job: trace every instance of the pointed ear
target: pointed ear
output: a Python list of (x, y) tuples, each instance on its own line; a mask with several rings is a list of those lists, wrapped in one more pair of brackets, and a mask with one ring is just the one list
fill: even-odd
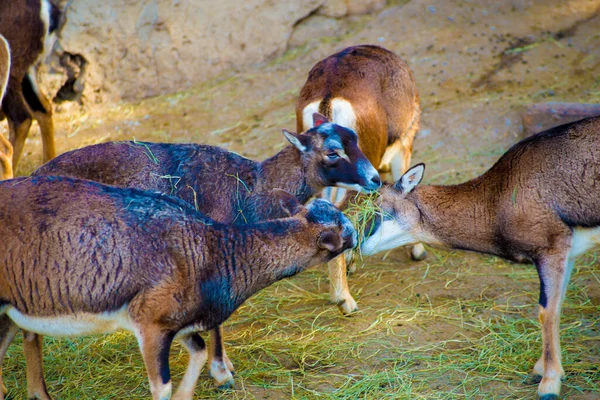
[(293, 216), (302, 211), (305, 210), (305, 206), (299, 202), (297, 198), (288, 192), (284, 190), (280, 189), (273, 189), (271, 193), (278, 201), (281, 206), (284, 210), (289, 216)]
[(405, 172), (399, 180), (394, 184), (394, 188), (399, 191), (400, 191), (403, 196), (411, 192), (421, 181), (423, 177), (425, 166), (423, 163), (419, 163)]
[(333, 232), (329, 231), (325, 231), (319, 236), (318, 240), (318, 244), (321, 249), (325, 249), (331, 252), (336, 252), (341, 250), (343, 245), (343, 241), (341, 237)]
[(305, 140), (303, 135), (288, 131), (284, 129), (283, 128), (283, 133), (287, 140), (299, 150), (299, 151), (304, 152), (308, 149), (305, 143), (303, 143)]
[(315, 113), (313, 113), (313, 126), (316, 127), (317, 127), (325, 123), (328, 123), (329, 121), (327, 117), (317, 112)]

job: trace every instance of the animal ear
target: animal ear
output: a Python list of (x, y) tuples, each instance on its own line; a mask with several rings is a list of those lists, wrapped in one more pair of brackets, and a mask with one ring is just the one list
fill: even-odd
[(329, 121), (327, 117), (317, 112), (316, 112), (314, 113), (313, 114), (313, 127), (317, 127), (325, 123), (328, 123)]
[(304, 142), (306, 141), (305, 136), (303, 135), (288, 131), (284, 129), (283, 128), (283, 133), (287, 140), (299, 150), (299, 151), (304, 152), (307, 150), (307, 146)]
[(284, 190), (280, 189), (273, 189), (271, 193), (278, 201), (281, 206), (288, 215), (291, 216), (295, 215), (305, 209), (305, 206), (299, 202), (297, 198), (288, 192)]
[(337, 234), (333, 232), (329, 231), (325, 231), (319, 236), (318, 241), (319, 248), (327, 250), (331, 252), (336, 252), (342, 249), (343, 243), (342, 238)]
[(425, 166), (423, 163), (419, 163), (405, 172), (399, 180), (394, 184), (394, 188), (399, 191), (400, 191), (403, 196), (411, 192), (421, 181), (423, 177)]

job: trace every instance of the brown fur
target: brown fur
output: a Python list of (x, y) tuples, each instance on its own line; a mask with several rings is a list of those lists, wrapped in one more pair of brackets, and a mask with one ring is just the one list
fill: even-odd
[[(273, 188), (283, 189), (295, 195), (300, 202), (305, 202), (325, 186), (345, 182), (363, 185), (372, 185), (372, 189), (379, 187), (379, 182), (370, 182), (364, 169), (368, 166), (375, 175), (377, 173), (358, 148), (356, 135), (347, 129), (324, 122), (318, 129), (313, 129), (303, 134), (287, 133), (288, 139), (297, 140), (305, 149), (301, 150), (294, 146), (288, 146), (272, 157), (261, 162), (254, 161), (217, 147), (193, 144), (171, 144), (128, 142), (105, 143), (76, 150), (63, 154), (34, 171), (33, 175), (58, 175), (78, 177), (118, 186), (155, 190), (184, 199), (215, 220), (226, 223), (244, 224), (286, 216), (285, 212), (271, 193)], [(211, 331), (210, 371), (217, 386), (233, 386), (233, 366), (226, 353), (223, 343), (222, 327)], [(332, 140), (343, 146), (343, 152), (347, 157), (332, 162), (327, 159)], [(324, 121), (323, 116), (315, 115), (320, 121)]]
[(52, 119), (52, 107), (49, 101), (37, 87), (36, 78), (32, 73), (43, 55), (45, 39), (49, 34), (48, 27), (40, 17), (43, 0), (0, 0), (0, 34), (4, 35), (10, 45), (12, 62), (6, 95), (2, 103), (2, 113), (7, 117), (10, 136), (10, 141), (13, 147), (12, 162), (12, 170), (16, 170), (33, 118), (37, 120), (40, 128), (43, 144), (43, 161), (47, 161), (55, 156), (54, 135), (54, 127)]
[[(355, 129), (359, 138), (359, 147), (380, 173), (397, 180), (409, 168), (414, 137), (419, 128), (420, 108), (418, 93), (412, 73), (408, 65), (394, 53), (381, 47), (370, 45), (361, 45), (347, 48), (320, 61), (310, 71), (306, 82), (301, 90), (296, 106), (297, 130), (307, 129), (309, 121), (303, 120), (303, 112), (306, 106), (316, 101), (320, 101), (319, 112), (338, 124), (345, 124), (332, 114), (331, 100), (336, 99), (344, 99), (350, 103), (356, 116), (356, 124)], [(343, 255), (329, 263), (328, 268), (330, 281), (330, 298), (346, 315), (359, 309), (348, 288), (346, 259)], [(420, 245), (414, 247), (412, 255), (416, 259), (425, 258), (425, 250)], [(394, 155), (383, 160), (386, 150)]]
[(393, 186), (386, 186), (381, 189), (381, 205), (385, 215), (383, 224), (394, 219), (396, 226), (376, 227), (374, 235), (363, 243), (363, 253), (370, 253), (417, 241), (496, 255), (519, 262), (533, 262), (537, 267), (541, 284), (539, 316), (542, 327), (542, 355), (534, 367), (534, 379), (541, 380), (537, 393), (544, 399), (558, 398), (560, 390), (560, 379), (565, 376), (560, 359), (559, 322), (562, 303), (575, 257), (597, 242), (599, 235), (586, 237), (581, 230), (586, 229), (587, 236), (600, 225), (600, 117), (594, 117), (554, 128), (521, 141), (505, 153), (492, 168), (478, 178), (455, 186), (415, 186), (422, 175), (421, 166), (413, 167)]
[[(296, 274), (308, 267), (328, 260), (356, 244), (356, 233), (347, 219), (331, 204), (319, 200), (304, 208), (293, 196), (283, 193), (274, 194), (292, 217), (246, 226), (223, 225), (206, 218), (183, 201), (153, 192), (117, 188), (88, 181), (62, 177), (37, 177), (0, 182), (0, 236), (4, 238), (0, 245), (0, 361), (13, 337), (17, 322), (12, 320), (16, 311), (29, 317), (63, 318), (76, 315), (106, 313), (125, 310), (129, 325), (120, 327), (135, 330), (147, 369), (154, 399), (169, 399), (171, 386), (168, 363), (168, 352), (171, 342), (178, 334), (190, 352), (191, 360), (207, 350), (197, 331), (212, 329), (221, 324), (252, 294), (279, 280)], [(39, 337), (26, 334), (26, 347), (34, 348), (26, 359), (40, 369), (28, 368), (28, 378), (43, 382), (41, 363), (29, 357), (40, 353)], [(179, 399), (191, 399), (198, 375), (190, 376), (175, 396)], [(28, 326), (34, 332), (44, 334), (44, 329)], [(53, 329), (63, 329), (63, 325), (56, 324)], [(98, 334), (109, 329), (100, 326)]]

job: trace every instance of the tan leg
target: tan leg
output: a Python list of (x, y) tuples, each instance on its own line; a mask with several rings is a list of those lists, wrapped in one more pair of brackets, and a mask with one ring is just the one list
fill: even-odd
[(11, 179), (14, 177), (13, 166), (12, 168), (13, 149), (12, 145), (4, 136), (0, 134), (0, 180)]
[(51, 110), (49, 113), (37, 112), (33, 113), (34, 118), (37, 120), (40, 127), (41, 136), (43, 145), (43, 161), (44, 163), (50, 160), (56, 156), (54, 133), (54, 127)]
[(10, 141), (13, 147), (13, 157), (12, 166), (14, 172), (16, 169), (24, 148), (25, 141), (27, 137), (32, 121), (31, 119), (27, 119), (20, 124), (16, 124), (9, 120)]
[(189, 353), (189, 361), (183, 378), (176, 392), (173, 397), (173, 400), (192, 400), (193, 396), (200, 373), (206, 362), (208, 355), (204, 341), (197, 333), (193, 333), (182, 338), (178, 339), (186, 348)]
[(28, 389), (28, 399), (51, 400), (51, 398), (47, 391), (46, 385), (44, 379), (43, 369), (42, 336), (23, 330), (23, 346), (26, 362), (27, 381)]
[(542, 376), (538, 389), (538, 396), (543, 400), (558, 399), (560, 394), (561, 380), (565, 378), (561, 362), (560, 336), (559, 332), (560, 324), (560, 314), (567, 286), (573, 266), (573, 261), (565, 255), (554, 255), (542, 259), (538, 264), (541, 287), (539, 317), (542, 329), (542, 355), (534, 367), (534, 373)]
[(0, 315), (0, 400), (4, 400), (4, 396), (7, 392), (7, 390), (3, 383), (2, 376), (2, 365), (4, 357), (9, 346), (19, 329), (12, 321), (8, 316), (4, 315)]
[(214, 380), (216, 386), (221, 389), (233, 388), (234, 384), (233, 373), (234, 369), (232, 363), (227, 357), (223, 341), (223, 328), (221, 324), (220, 326), (210, 331), (210, 360), (210, 375)]
[(54, 126), (52, 117), (53, 113), (52, 105), (45, 95), (40, 90), (37, 81), (35, 68), (31, 68), (29, 72), (25, 77), (23, 83), (23, 93), (26, 100), (35, 120), (39, 123), (43, 146), (43, 163), (48, 161), (56, 156), (54, 136)]
[(170, 400), (172, 392), (172, 385), (168, 360), (170, 347), (174, 336), (165, 332), (156, 326), (143, 326), (136, 331), (136, 335), (147, 371), (153, 400)]
[(344, 315), (350, 314), (358, 310), (357, 304), (350, 293), (347, 281), (347, 271), (346, 260), (344, 254), (342, 254), (328, 262), (328, 270), (330, 281), (330, 298), (339, 308)]

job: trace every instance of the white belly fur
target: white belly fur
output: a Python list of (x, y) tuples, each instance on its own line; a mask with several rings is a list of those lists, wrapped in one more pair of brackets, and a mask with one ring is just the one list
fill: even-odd
[(9, 306), (3, 310), (11, 319), (16, 325), (23, 329), (46, 336), (59, 337), (80, 336), (110, 333), (123, 329), (133, 331), (133, 325), (127, 311), (127, 304), (117, 311), (96, 314), (88, 313), (83, 313), (53, 317), (37, 317), (25, 315), (17, 310), (13, 307)]
[(575, 257), (585, 252), (596, 245), (600, 244), (600, 226), (595, 228), (577, 228), (573, 229), (573, 234), (570, 253), (569, 252), (569, 257)]

